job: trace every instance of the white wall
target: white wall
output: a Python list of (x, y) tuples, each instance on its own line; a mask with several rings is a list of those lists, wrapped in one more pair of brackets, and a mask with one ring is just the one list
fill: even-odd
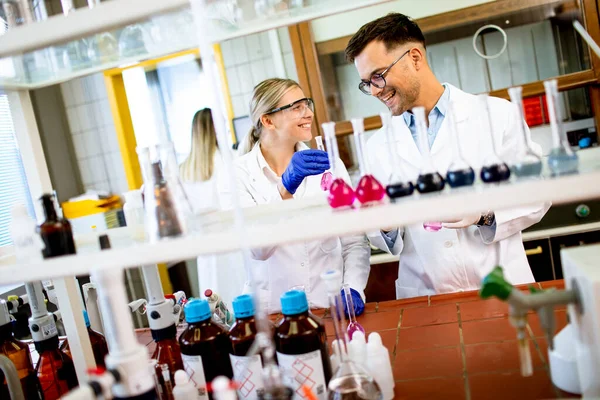
[(312, 21), (311, 24), (315, 42), (320, 42), (329, 40), (354, 34), (361, 26), (370, 21), (385, 15), (391, 12), (400, 12), (414, 19), (420, 18), (468, 7), (490, 2), (496, 0), (399, 0), (378, 5), (356, 10), (345, 13), (322, 18)]
[(85, 190), (92, 190), (111, 191), (115, 193), (122, 193), (128, 190), (126, 178), (108, 99), (103, 76), (99, 74), (76, 79), (60, 84), (66, 108), (67, 117), (72, 137), (76, 157)]

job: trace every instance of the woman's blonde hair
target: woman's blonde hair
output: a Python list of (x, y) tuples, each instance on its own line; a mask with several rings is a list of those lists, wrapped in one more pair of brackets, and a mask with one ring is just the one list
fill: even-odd
[(283, 96), (290, 90), (296, 87), (300, 87), (298, 83), (290, 79), (273, 78), (262, 81), (254, 87), (252, 99), (250, 105), (250, 115), (252, 127), (238, 148), (238, 154), (242, 155), (250, 152), (257, 142), (259, 141), (263, 126), (261, 120), (262, 115), (275, 108)]
[(196, 112), (193, 118), (192, 125), (192, 141), (190, 154), (184, 162), (180, 166), (180, 175), (183, 181), (204, 181), (208, 180), (212, 177), (214, 166), (214, 156), (218, 147), (215, 128), (213, 123), (211, 109), (205, 108)]

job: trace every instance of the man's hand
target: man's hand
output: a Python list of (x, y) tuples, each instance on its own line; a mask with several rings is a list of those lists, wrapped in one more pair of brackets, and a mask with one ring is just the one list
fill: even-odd
[(455, 219), (451, 219), (443, 222), (442, 225), (443, 228), (452, 229), (459, 229), (466, 228), (477, 223), (481, 219), (481, 214), (476, 214), (478, 215), (473, 215)]

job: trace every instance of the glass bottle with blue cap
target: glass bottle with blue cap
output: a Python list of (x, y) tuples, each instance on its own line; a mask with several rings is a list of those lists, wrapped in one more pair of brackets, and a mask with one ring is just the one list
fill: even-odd
[(216, 377), (222, 375), (232, 379), (233, 373), (229, 357), (232, 350), (226, 328), (212, 320), (210, 307), (207, 301), (203, 299), (193, 299), (184, 306), (185, 315), (188, 326), (182, 333), (179, 338), (184, 368), (199, 391), (199, 399), (212, 399), (212, 395), (206, 391), (206, 383), (211, 381)]
[(308, 301), (304, 292), (293, 290), (285, 293), (280, 297), (282, 309), (283, 318), (276, 327), (275, 339), (278, 362), (283, 374), (284, 382), (287, 386), (291, 387), (295, 394), (293, 399), (304, 399), (300, 396), (302, 386), (307, 385), (320, 400), (325, 400), (327, 396), (327, 386), (331, 377), (331, 369), (325, 329), (320, 319), (309, 313)]

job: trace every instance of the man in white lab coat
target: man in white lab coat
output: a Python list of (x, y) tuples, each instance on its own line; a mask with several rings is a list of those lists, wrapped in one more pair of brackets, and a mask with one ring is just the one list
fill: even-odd
[[(416, 142), (417, 137), (414, 117), (410, 110), (417, 106), (423, 106), (428, 120), (428, 137), (434, 166), (444, 176), (453, 158), (448, 113), (453, 110), (463, 156), (477, 172), (486, 157), (486, 134), (477, 97), (448, 84), (440, 84), (428, 65), (423, 34), (417, 24), (404, 15), (392, 13), (364, 25), (351, 39), (346, 49), (347, 59), (354, 63), (360, 76), (359, 89), (364, 93), (376, 97), (386, 105), (392, 114), (395, 143), (388, 143), (384, 131), (377, 131), (366, 144), (373, 173), (381, 182), (387, 183), (393, 163), (388, 158), (387, 146), (392, 146), (401, 157), (404, 176), (414, 182), (418, 176), (422, 161)], [(534, 281), (523, 247), (521, 231), (539, 221), (550, 207), (550, 203), (509, 210), (473, 210), (473, 214), (460, 219), (444, 221), (440, 232), (426, 232), (421, 224), (373, 232), (368, 236), (374, 246), (400, 257), (399, 275), (396, 284), (396, 297), (400, 298), (477, 289), (482, 279), (496, 265), (502, 266), (509, 281), (518, 284)], [(494, 141), (498, 155), (510, 165), (518, 151), (519, 137), (517, 109), (509, 102), (498, 98), (489, 98), (489, 105)]]

